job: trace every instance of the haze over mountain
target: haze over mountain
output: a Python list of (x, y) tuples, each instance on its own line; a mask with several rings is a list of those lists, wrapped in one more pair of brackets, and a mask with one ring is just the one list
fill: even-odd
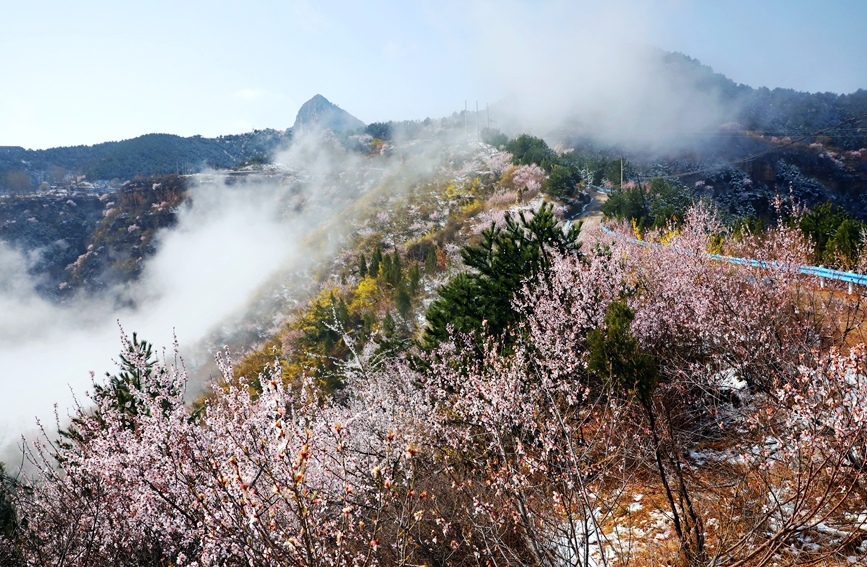
[[(207, 189), (190, 190), (190, 178), (178, 175), (225, 168), (227, 184), (250, 175), (295, 186), (282, 168), (332, 171), (333, 155), (388, 156), (405, 141), (416, 140), (444, 148), (474, 140), (474, 127), (485, 125), (486, 114), (456, 112), (436, 120), (365, 123), (318, 94), (299, 108), (293, 128), (211, 138), (150, 134), (120, 142), (44, 150), (0, 148), (0, 208), (0, 240), (8, 249), (6, 282), (16, 282), (10, 305), (21, 304), (24, 295), (50, 312), (49, 302), (75, 305), (81, 297), (106, 295), (117, 304), (131, 309), (134, 303), (124, 286), (135, 286), (178, 225), (184, 203)], [(596, 101), (597, 107), (563, 97), (542, 108), (540, 115), (527, 112), (520, 98), (506, 100), (491, 109), (503, 134), (512, 137), (528, 132), (545, 135), (552, 144), (581, 153), (585, 180), (601, 183), (606, 164), (624, 154), (629, 162), (625, 178), (638, 181), (658, 175), (686, 175), (679, 180), (733, 215), (769, 215), (768, 200), (782, 189), (811, 207), (830, 200), (859, 218), (867, 218), (867, 168), (860, 149), (867, 146), (867, 132), (855, 121), (835, 129), (830, 127), (867, 111), (867, 90), (846, 95), (801, 93), (788, 89), (756, 89), (738, 84), (688, 56), (652, 50), (645, 53), (651, 73), (645, 73), (645, 87), (626, 98)], [(821, 130), (823, 135), (810, 137), (795, 146), (775, 151), (782, 141)], [(620, 110), (636, 118), (630, 129), (616, 127), (623, 119)], [(312, 133), (332, 131), (327, 148)], [(741, 163), (735, 161), (768, 150), (767, 155)], [(294, 147), (292, 163), (285, 162), (288, 147)]]
[(298, 112), (292, 130), (299, 133), (326, 129), (336, 132), (343, 132), (363, 129), (366, 125), (354, 116), (327, 100), (324, 96), (317, 94), (302, 105)]
[(362, 3), (339, 0), (119, 3), (49, 1), (5, 6), (0, 99), (0, 567), (423, 565), (776, 567), (867, 565), (867, 309), (867, 34), (867, 3), (770, 0), (453, 0)]

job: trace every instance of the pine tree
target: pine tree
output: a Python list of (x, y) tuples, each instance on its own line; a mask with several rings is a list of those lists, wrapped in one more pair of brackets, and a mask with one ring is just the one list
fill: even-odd
[(414, 263), (410, 269), (408, 275), (409, 282), (409, 286), (408, 290), (410, 294), (414, 296), (418, 291), (421, 276), (420, 273), (419, 268), (417, 263)]
[(383, 280), (394, 288), (397, 288), (401, 282), (403, 278), (402, 268), (399, 253), (395, 250), (392, 255), (386, 254), (383, 258), (381, 273)]
[(396, 324), (392, 316), (390, 311), (385, 314), (382, 324), (382, 329), (385, 339), (391, 339), (394, 337), (396, 330)]
[(566, 234), (556, 222), (551, 205), (543, 205), (535, 215), (528, 220), (522, 212), (517, 220), (510, 216), (506, 216), (506, 225), (503, 229), (493, 225), (482, 233), (482, 242), (477, 246), (467, 245), (461, 252), (465, 264), (477, 271), (460, 274), (439, 291), (440, 298), (433, 302), (427, 312), (428, 325), (423, 340), (426, 348), (433, 348), (450, 337), (449, 325), (456, 332), (482, 334), (508, 341), (506, 334), (524, 316), (513, 308), (512, 299), (527, 279), (545, 282), (554, 251), (564, 254), (578, 251), (581, 245), (577, 239), (581, 223), (574, 224)]
[(397, 310), (401, 317), (405, 319), (409, 316), (411, 309), (411, 300), (409, 295), (406, 290), (401, 286), (396, 295), (395, 300), (395, 305)]
[(368, 273), (368, 268), (365, 256), (362, 252), (359, 260), (359, 264), (358, 273), (360, 278), (365, 278)]
[[(2, 462), (0, 464), (0, 538), (7, 537), (11, 537), (17, 524), (16, 513), (12, 501), (11, 495), (13, 488), (14, 481), (6, 475)], [(0, 550), (0, 559), (2, 559), (2, 550)]]
[(403, 274), (401, 262), (399, 254), (396, 249), (393, 253), (392, 266), (392, 270), (391, 277), (389, 281), (393, 286), (397, 287), (400, 283), (403, 278)]
[(612, 390), (622, 395), (634, 396), (645, 406), (649, 404), (658, 380), (656, 369), (652, 357), (641, 352), (638, 341), (631, 333), (630, 325), (635, 315), (624, 300), (611, 302), (608, 307), (603, 326), (590, 332), (587, 339), (589, 348), (588, 368), (597, 373)]
[(428, 250), (425, 261), (425, 273), (430, 276), (434, 275), (437, 271), (437, 249), (435, 245), (432, 245)]
[[(658, 433), (657, 416), (654, 407), (653, 394), (659, 381), (659, 376), (654, 358), (641, 350), (638, 340), (632, 335), (630, 325), (636, 315), (623, 299), (609, 304), (603, 326), (589, 333), (587, 339), (589, 350), (588, 368), (598, 374), (615, 395), (636, 399), (646, 415), (655, 453), (656, 466), (672, 515), (674, 526), (686, 556), (691, 559), (690, 564), (703, 564), (705, 542), (702, 521), (693, 506), (680, 465), (682, 459), (675, 448), (669, 449)], [(673, 487), (672, 480), (677, 484)]]
[(146, 378), (151, 376), (156, 360), (152, 345), (145, 340), (139, 340), (136, 333), (133, 333), (131, 342), (127, 343), (127, 351), (120, 354), (120, 371), (117, 375), (105, 374), (109, 381), (106, 386), (96, 385), (94, 389), (95, 399), (112, 398), (122, 413), (132, 416), (138, 415), (139, 405), (131, 390), (141, 391)]
[(369, 267), (368, 274), (374, 278), (379, 276), (380, 269), (380, 265), (383, 259), (381, 249), (378, 245), (374, 250)]
[(380, 265), (379, 274), (382, 278), (382, 279), (388, 283), (392, 277), (393, 267), (392, 258), (389, 254), (385, 254), (382, 260)]

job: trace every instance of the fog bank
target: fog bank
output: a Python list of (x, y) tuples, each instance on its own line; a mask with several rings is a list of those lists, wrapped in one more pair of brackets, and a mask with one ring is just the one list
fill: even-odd
[(178, 224), (156, 234), (157, 253), (148, 259), (139, 280), (118, 286), (97, 297), (80, 296), (61, 306), (44, 299), (33, 290), (37, 282), (26, 272), (33, 259), (0, 243), (0, 392), (0, 450), (6, 444), (6, 460), (14, 462), (13, 447), (23, 431), (32, 431), (37, 417), (53, 432), (55, 402), (63, 419), (76, 398), (85, 401), (92, 370), (100, 380), (106, 371), (114, 372), (120, 346), (118, 321), (129, 335), (134, 332), (171, 356), (174, 332), (181, 347), (180, 353), (194, 375), (241, 325), (253, 321), (267, 331), (275, 304), (306, 297), (310, 277), (291, 278), (292, 274), (310, 274), (311, 269), (332, 257), (355, 227), (356, 211), (376, 211), (376, 203), (363, 202), (371, 190), (387, 184), (390, 194), (401, 192), (440, 163), (440, 144), (423, 145), (398, 157), (363, 155), (345, 148), (327, 132), (297, 137), (289, 149), (275, 156), (275, 166), (259, 172), (209, 172), (191, 177), (188, 198), (177, 210)]
[(480, 0), (472, 4), (471, 25), (475, 39), (472, 52), (479, 74), (491, 89), (502, 94), (502, 99), (491, 107), (495, 126), (512, 135), (527, 132), (548, 137), (566, 132), (593, 137), (604, 143), (628, 144), (663, 150), (687, 146), (695, 140), (685, 136), (712, 130), (734, 118), (738, 107), (705, 81), (706, 77), (688, 72), (664, 58), (664, 52), (654, 46), (663, 43), (666, 26), (660, 20), (665, 12), (656, 3), (643, 0), (616, 0), (611, 2), (571, 1), (544, 1), (536, 3)]

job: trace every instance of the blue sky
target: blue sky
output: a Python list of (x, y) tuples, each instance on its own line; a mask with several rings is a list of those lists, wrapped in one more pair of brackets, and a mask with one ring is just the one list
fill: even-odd
[[(319, 92), (366, 122), (443, 116), (462, 107), (464, 101), (495, 102), (522, 82), (521, 88), (544, 88), (546, 73), (567, 73), (577, 60), (602, 57), (626, 43), (646, 44), (686, 53), (743, 84), (813, 91), (851, 92), (867, 85), (867, 1), (620, 0), (608, 1), (395, 1), (391, 2), (190, 0), (130, 2), (100, 0), (60, 1), (31, 0), (3, 5), (0, 42), (0, 144), (40, 148), (124, 139), (151, 132), (212, 136), (268, 127), (290, 127), (300, 104)], [(628, 86), (629, 76), (619, 77)]]

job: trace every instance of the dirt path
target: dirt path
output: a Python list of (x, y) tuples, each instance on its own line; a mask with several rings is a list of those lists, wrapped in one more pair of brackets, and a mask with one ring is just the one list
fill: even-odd
[(587, 227), (599, 224), (603, 216), (601, 210), (602, 205), (607, 201), (608, 195), (590, 188), (587, 189), (591, 197), (592, 201), (584, 212), (576, 216), (574, 220), (582, 220), (584, 228)]

